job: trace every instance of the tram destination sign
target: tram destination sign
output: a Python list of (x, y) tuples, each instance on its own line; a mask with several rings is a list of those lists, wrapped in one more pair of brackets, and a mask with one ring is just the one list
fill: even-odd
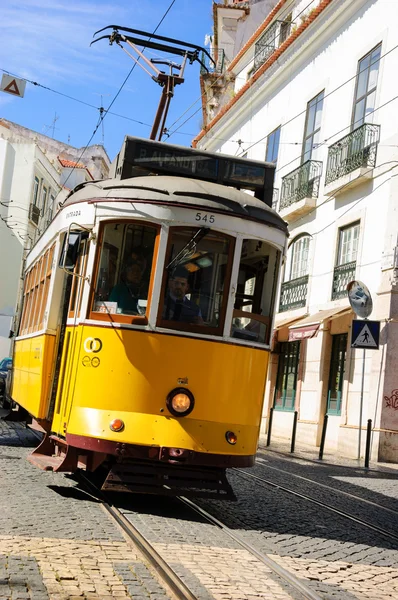
[(123, 146), (116, 160), (114, 167), (114, 176), (123, 179), (151, 174), (167, 174), (177, 176), (182, 176), (210, 181), (241, 189), (253, 190), (255, 196), (271, 206), (272, 202), (272, 191), (275, 166), (269, 163), (234, 157), (217, 153), (209, 153), (161, 142), (126, 136)]

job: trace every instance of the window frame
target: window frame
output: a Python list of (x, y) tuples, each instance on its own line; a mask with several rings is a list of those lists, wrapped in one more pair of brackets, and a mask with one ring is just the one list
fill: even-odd
[[(302, 146), (301, 159), (301, 164), (312, 160), (312, 156), (314, 149), (314, 143), (313, 143), (315, 135), (321, 130), (321, 124), (323, 113), (323, 106), (325, 91), (325, 89), (323, 89), (310, 100), (307, 104), (305, 123), (303, 138)], [(311, 103), (315, 101), (315, 113), (314, 124), (315, 126), (317, 111), (317, 105), (321, 101), (317, 99), (322, 95), (322, 102), (321, 117), (319, 127), (315, 129), (311, 130), (311, 134), (307, 132), (308, 122), (311, 105)], [(306, 151), (305, 150), (307, 140), (312, 138), (311, 150), (308, 158), (305, 158)]]
[[(163, 269), (161, 286), (156, 324), (157, 327), (168, 329), (181, 332), (197, 333), (205, 335), (213, 335), (222, 336), (224, 331), (225, 321), (229, 296), (229, 291), (231, 283), (231, 277), (236, 244), (236, 237), (224, 233), (211, 228), (211, 232), (215, 233), (229, 241), (228, 259), (224, 283), (224, 290), (218, 327), (209, 327), (205, 325), (198, 325), (187, 323), (167, 320), (162, 317), (164, 307), (167, 281), (166, 268)], [(182, 226), (174, 226), (169, 228), (165, 256), (167, 262), (170, 253), (172, 242), (172, 234), (177, 231), (189, 228), (200, 230), (200, 226), (187, 224)]]
[[(297, 341), (290, 342), (280, 342), (280, 350), (278, 364), (277, 375), (275, 385), (273, 408), (278, 411), (285, 412), (294, 412), (297, 393), (297, 384), (300, 366), (301, 342)], [(293, 358), (295, 363), (295, 370), (292, 402), (292, 406), (286, 407), (286, 387), (280, 391), (278, 385), (282, 383), (286, 373), (286, 370), (289, 366), (289, 361), (292, 355), (291, 351), (283, 353), (283, 350), (288, 348), (288, 345), (295, 345), (290, 347), (297, 348), (296, 354)], [(277, 396), (279, 391), (281, 392), (280, 398), (282, 399), (282, 405), (277, 405)]]
[[(341, 403), (343, 390), (345, 369), (347, 357), (348, 333), (342, 333), (340, 334), (332, 335), (332, 345), (329, 369), (326, 412), (327, 415), (337, 416), (341, 416)], [(336, 409), (330, 409), (330, 401), (332, 379), (336, 377), (339, 371), (339, 389), (336, 390), (336, 399), (332, 400), (336, 402)], [(342, 360), (338, 357), (341, 350), (343, 354)], [(338, 366), (334, 377), (333, 367)], [(343, 339), (345, 339), (345, 345), (341, 344)]]
[[(375, 46), (366, 54), (358, 61), (358, 63), (353, 102), (351, 120), (351, 131), (352, 131), (362, 126), (365, 122), (366, 113), (367, 97), (376, 92), (378, 83), (380, 62), (380, 57), (374, 64), (370, 62), (372, 53), (377, 49), (380, 48), (380, 56), (381, 58), (381, 54), (382, 42), (381, 42)], [(365, 60), (369, 55), (369, 66), (362, 70), (364, 71), (366, 70), (369, 72), (367, 74), (366, 93), (359, 97), (357, 97), (359, 78), (361, 72), (360, 67), (361, 62)], [(376, 84), (371, 90), (367, 90), (369, 82), (370, 70), (371, 65), (378, 63), (377, 76)], [(365, 100), (363, 117), (360, 124), (358, 120), (354, 122), (355, 116), (356, 106), (363, 100)]]
[[(290, 245), (289, 249), (290, 253), (289, 278), (286, 282), (295, 280), (305, 276), (309, 275), (310, 248), (311, 244), (312, 236), (306, 233), (303, 233), (295, 238)], [(295, 249), (299, 243), (303, 241), (304, 239), (308, 239), (308, 243), (306, 271), (304, 274), (298, 275), (293, 277), (293, 272)]]
[[(279, 153), (280, 141), (281, 129), (281, 125), (277, 127), (269, 133), (267, 137), (267, 141), (265, 157), (265, 161), (273, 164), (276, 166), (278, 161)], [(267, 159), (269, 147), (270, 145), (270, 138), (276, 134), (278, 132), (279, 132), (278, 137), (278, 141), (276, 155), (276, 159), (274, 160), (269, 160)], [(272, 146), (272, 155), (274, 155), (275, 145), (275, 141), (273, 141)]]
[[(86, 313), (88, 320), (103, 321), (110, 323), (114, 322), (122, 324), (147, 325), (151, 306), (156, 267), (158, 260), (161, 226), (156, 223), (134, 219), (109, 219), (101, 222), (98, 237), (98, 242), (96, 245), (96, 254), (93, 269), (93, 276), (90, 289), (87, 309)], [(117, 313), (105, 313), (93, 311), (96, 288), (105, 229), (106, 226), (113, 223), (121, 224), (134, 224), (146, 227), (153, 227), (156, 232), (152, 261), (150, 280), (148, 290), (148, 300), (145, 315), (125, 315)]]
[[(338, 243), (336, 257), (336, 262), (335, 266), (337, 267), (357, 261), (358, 252), (359, 248), (360, 228), (360, 220), (359, 220), (339, 228), (338, 235)], [(354, 230), (357, 226), (358, 230), (357, 245), (355, 259), (344, 262), (340, 262), (341, 249), (342, 251), (343, 236), (344, 232), (350, 230), (350, 229)]]
[(38, 202), (37, 202), (40, 196), (39, 197), (40, 184), (40, 180), (38, 176), (36, 174), (34, 177), (33, 191), (33, 195), (32, 204), (37, 207), (39, 208)]

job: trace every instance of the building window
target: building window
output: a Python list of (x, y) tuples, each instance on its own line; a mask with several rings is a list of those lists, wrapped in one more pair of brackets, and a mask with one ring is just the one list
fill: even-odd
[(302, 157), (302, 162), (305, 162), (311, 159), (313, 149), (319, 144), (319, 140), (324, 96), (324, 90), (307, 104), (305, 131), (303, 142)]
[(33, 201), (33, 203), (36, 207), (38, 204), (39, 191), (40, 183), (39, 178), (35, 176), (34, 181)]
[(300, 351), (300, 342), (286, 342), (281, 344), (281, 349), (279, 358), (277, 378), (275, 393), (274, 409), (288, 411), (293, 411), (295, 406), (295, 401), (297, 386), (298, 371)]
[(368, 115), (373, 112), (375, 107), (376, 91), (377, 84), (381, 50), (381, 44), (380, 44), (359, 61), (355, 92), (352, 121), (352, 129), (355, 129), (363, 124), (365, 120), (369, 121)]
[(347, 227), (340, 229), (338, 255), (337, 259), (338, 259), (337, 265), (342, 265), (356, 261), (357, 255), (360, 226), (360, 223), (358, 222)]
[(339, 230), (339, 242), (336, 265), (334, 269), (332, 293), (332, 300), (340, 299), (347, 296), (347, 284), (355, 278), (356, 264), (360, 226), (359, 222), (354, 223)]
[(294, 241), (291, 247), (291, 257), (290, 280), (296, 279), (304, 276), (308, 274), (308, 262), (310, 241), (310, 237), (307, 235), (301, 237)]
[(48, 189), (44, 186), (43, 185), (42, 192), (42, 204), (41, 202), (42, 215), (44, 215), (46, 208), (47, 199), (48, 193)]
[(332, 351), (330, 365), (328, 389), (327, 408), (327, 414), (337, 415), (341, 415), (341, 400), (344, 376), (347, 342), (347, 333), (336, 335), (332, 335)]
[(279, 146), (280, 136), (281, 127), (280, 126), (269, 134), (267, 138), (266, 161), (276, 164), (277, 162)]
[(287, 38), (290, 32), (292, 21), (292, 13), (291, 13), (285, 17), (284, 21), (281, 22), (280, 30), (279, 45), (281, 45)]

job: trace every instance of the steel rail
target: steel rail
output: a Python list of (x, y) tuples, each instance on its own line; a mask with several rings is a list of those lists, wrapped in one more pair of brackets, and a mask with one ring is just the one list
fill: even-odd
[(107, 512), (119, 525), (141, 552), (156, 571), (160, 577), (172, 591), (178, 600), (199, 600), (185, 584), (156, 550), (131, 522), (127, 519), (119, 509), (108, 503), (104, 495), (86, 476), (82, 471), (76, 474), (86, 487), (92, 490), (95, 497), (100, 500), (102, 505)]
[(293, 588), (297, 591), (307, 600), (323, 600), (323, 596), (321, 596), (312, 590), (303, 582), (271, 558), (259, 551), (236, 534), (227, 526), (215, 517), (199, 506), (187, 498), (182, 496), (176, 497), (183, 503), (199, 514), (209, 522), (218, 527), (241, 546), (247, 550), (248, 552), (273, 571)]
[(329, 505), (304, 494), (297, 492), (286, 487), (266, 479), (260, 477), (250, 473), (247, 473), (239, 469), (234, 468), (233, 470), (238, 473), (241, 477), (252, 478), (259, 481), (264, 484), (278, 489), (294, 496), (305, 500), (330, 511), (345, 518), (353, 521), (397, 542), (398, 540), (398, 535), (391, 533), (384, 529), (345, 512), (335, 508)]
[[(279, 472), (288, 474), (299, 479), (309, 482), (324, 488), (329, 491), (332, 489), (327, 485), (312, 479), (291, 472), (283, 469), (266, 464), (266, 460), (260, 458), (256, 458), (256, 463), (261, 463), (265, 467)], [(339, 489), (333, 487), (332, 491), (362, 502), (370, 505), (376, 508), (381, 509), (393, 515), (398, 516), (398, 511), (384, 506), (372, 501)]]

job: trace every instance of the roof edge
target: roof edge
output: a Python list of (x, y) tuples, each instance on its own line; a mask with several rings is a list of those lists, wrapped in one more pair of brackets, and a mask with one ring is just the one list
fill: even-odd
[(283, 43), (266, 61), (254, 74), (236, 94), (219, 112), (205, 128), (201, 130), (197, 136), (192, 141), (192, 147), (195, 148), (200, 140), (216, 125), (229, 110), (260, 77), (265, 71), (269, 69), (272, 65), (292, 44), (327, 7), (333, 0), (322, 0), (307, 18)]

